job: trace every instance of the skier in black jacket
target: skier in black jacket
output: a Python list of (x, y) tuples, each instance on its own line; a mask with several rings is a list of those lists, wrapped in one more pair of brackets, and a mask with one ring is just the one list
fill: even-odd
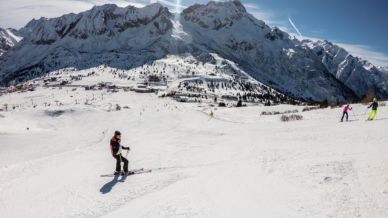
[(376, 98), (375, 99), (374, 97), (373, 102), (368, 108), (372, 108), (371, 112), (369, 113), (368, 120), (370, 121), (375, 119), (377, 115), (378, 102)]
[(121, 151), (122, 149), (127, 150), (131, 150), (129, 149), (131, 148), (120, 145), (121, 139), (121, 134), (119, 131), (115, 131), (114, 135), (111, 140), (110, 143), (110, 148), (112, 155), (116, 160), (116, 169), (114, 175), (119, 175), (121, 170), (121, 162), (125, 163), (124, 164), (124, 170), (123, 175), (128, 175), (128, 160), (124, 157), (122, 155)]

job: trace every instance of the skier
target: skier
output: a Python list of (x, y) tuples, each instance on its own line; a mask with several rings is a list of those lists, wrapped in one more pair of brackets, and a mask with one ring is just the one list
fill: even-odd
[(376, 98), (375, 99), (374, 97), (373, 102), (368, 108), (372, 108), (371, 112), (369, 114), (368, 121), (374, 120), (375, 119), (377, 114), (378, 102)]
[(119, 175), (121, 170), (121, 162), (125, 163), (124, 164), (124, 171), (122, 174), (124, 175), (128, 175), (128, 160), (124, 157), (122, 155), (121, 151), (122, 149), (130, 151), (129, 150), (131, 149), (128, 147), (123, 146), (120, 144), (121, 140), (121, 134), (119, 131), (115, 131), (114, 135), (111, 140), (110, 143), (110, 148), (112, 155), (116, 160), (116, 169), (114, 175)]
[(214, 118), (215, 114), (213, 111), (214, 110), (211, 110), (210, 115), (211, 118)]
[(348, 111), (353, 109), (350, 107), (350, 104), (347, 104), (343, 109), (343, 114), (341, 120), (342, 123), (344, 118), (346, 115), (346, 121), (348, 121)]

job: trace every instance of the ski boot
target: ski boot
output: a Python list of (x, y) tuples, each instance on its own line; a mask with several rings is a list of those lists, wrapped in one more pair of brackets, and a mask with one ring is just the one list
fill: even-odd
[(127, 171), (129, 172), (122, 172), (121, 175), (123, 176), (127, 176), (135, 174), (131, 171)]

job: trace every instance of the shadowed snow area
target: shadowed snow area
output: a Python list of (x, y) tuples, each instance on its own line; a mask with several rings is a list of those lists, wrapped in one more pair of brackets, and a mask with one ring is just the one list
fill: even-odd
[[(18, 105), (16, 110), (0, 111), (0, 216), (9, 218), (32, 217), (129, 217), (133, 218), (170, 217), (353, 217), (388, 217), (388, 139), (387, 130), (388, 114), (386, 106), (379, 108), (377, 121), (366, 122), (366, 105), (354, 105), (354, 114), (350, 111), (350, 123), (339, 123), (341, 109), (324, 109), (302, 112), (303, 107), (284, 105), (270, 107), (256, 106), (241, 108), (218, 108), (213, 119), (209, 117), (210, 108), (204, 104), (178, 103), (171, 99), (159, 98), (154, 94), (139, 94), (131, 92), (108, 93), (104, 90), (74, 91), (70, 88), (54, 89), (39, 87), (34, 92), (12, 93), (0, 96), (0, 102)], [(153, 169), (153, 172), (123, 177), (100, 177), (100, 175), (113, 173), (115, 161), (110, 155), (109, 142), (115, 129), (122, 132), (122, 144), (131, 147), (128, 157), (131, 169)], [(305, 118), (301, 121), (281, 122), (280, 115), (259, 116), (262, 111), (281, 111), (296, 110)], [(51, 104), (45, 107), (43, 102), (53, 102), (61, 98), (62, 105)], [(108, 108), (118, 103), (123, 109), (114, 112)], [(87, 105), (82, 102), (93, 97), (98, 99)], [(32, 108), (31, 98), (38, 107)]]

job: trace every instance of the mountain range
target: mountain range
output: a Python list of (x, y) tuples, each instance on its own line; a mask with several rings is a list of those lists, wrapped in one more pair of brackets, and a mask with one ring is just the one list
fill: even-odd
[(206, 4), (195, 4), (176, 14), (171, 13), (168, 8), (158, 3), (151, 4), (142, 8), (130, 6), (124, 8), (111, 4), (94, 7), (90, 10), (77, 14), (68, 14), (57, 18), (33, 20), (16, 32), (25, 38), (18, 43), (7, 30), (1, 29), (0, 52), (4, 53), (0, 58), (0, 84), (9, 85), (20, 83), (46, 74), (53, 71), (66, 68), (86, 69), (103, 65), (122, 70), (133, 69), (148, 63), (162, 59), (169, 55), (185, 57), (189, 54), (202, 62), (212, 62), (211, 55), (215, 54), (232, 63), (255, 80), (292, 98), (310, 102), (347, 102), (360, 100), (372, 89), (378, 98), (388, 99), (388, 74), (385, 69), (376, 67), (367, 61), (351, 55), (344, 49), (328, 41), (299, 40), (276, 27), (271, 27), (249, 14), (242, 3), (236, 0), (228, 2), (210, 2)]

